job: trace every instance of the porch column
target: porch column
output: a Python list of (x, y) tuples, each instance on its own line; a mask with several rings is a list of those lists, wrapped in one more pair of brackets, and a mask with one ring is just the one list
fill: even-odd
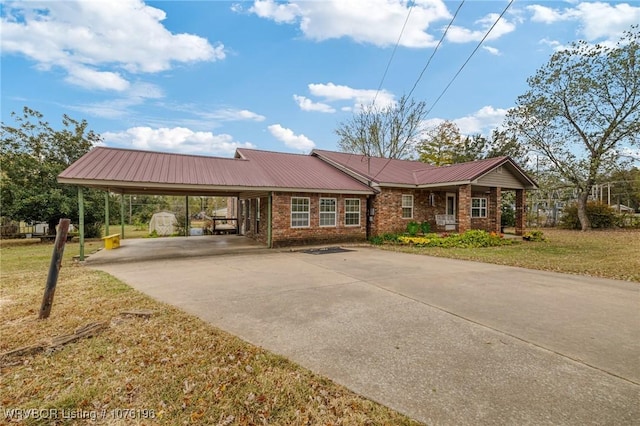
[(79, 260), (84, 262), (84, 249), (85, 243), (84, 239), (85, 235), (84, 222), (84, 198), (83, 191), (82, 187), (78, 187), (78, 197), (79, 219), (79, 233), (80, 247)]
[(471, 229), (471, 184), (461, 185), (458, 189), (458, 207), (457, 211), (458, 215), (457, 222), (458, 220), (458, 232), (463, 233)]
[(272, 192), (269, 192), (268, 196), (267, 217), (267, 246), (268, 248), (272, 248)]
[(515, 221), (515, 235), (523, 235), (525, 229), (526, 219), (526, 213), (525, 209), (526, 203), (526, 193), (524, 189), (516, 189), (516, 198)]
[(491, 187), (490, 191), (488, 203), (489, 229), (490, 227), (489, 232), (501, 233), (501, 188), (497, 187)]

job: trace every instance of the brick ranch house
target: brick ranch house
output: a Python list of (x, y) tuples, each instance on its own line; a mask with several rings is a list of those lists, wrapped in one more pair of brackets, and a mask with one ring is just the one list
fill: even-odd
[(438, 167), (415, 161), (389, 159), (314, 149), (309, 155), (284, 153), (238, 148), (234, 158), (211, 157), (100, 147), (96, 147), (75, 162), (57, 177), (60, 183), (100, 189), (119, 194), (140, 194), (231, 197), (236, 199), (239, 232), (270, 247), (320, 243), (335, 243), (361, 241), (378, 234), (404, 231), (410, 221), (429, 222), (433, 231), (463, 232), (472, 229), (500, 232), (502, 190), (516, 191), (516, 233), (521, 235), (525, 227), (526, 190), (537, 189), (536, 183), (509, 157), (500, 157), (447, 166)]

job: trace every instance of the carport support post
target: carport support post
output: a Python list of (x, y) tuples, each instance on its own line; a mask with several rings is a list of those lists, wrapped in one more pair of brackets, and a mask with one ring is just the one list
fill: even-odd
[(84, 238), (85, 234), (84, 223), (84, 200), (83, 191), (82, 187), (78, 187), (78, 197), (79, 219), (79, 237), (80, 245), (79, 260), (84, 262)]
[(110, 235), (109, 228), (109, 224), (110, 220), (109, 215), (110, 210), (109, 201), (109, 191), (106, 191), (105, 194), (105, 236), (106, 236)]
[(187, 236), (188, 237), (190, 233), (189, 226), (189, 196), (186, 196), (185, 199), (185, 213), (186, 211), (185, 218), (185, 236)]
[(124, 239), (125, 235), (125, 207), (125, 196), (124, 191), (121, 195), (121, 210), (120, 214), (121, 230), (121, 238)]

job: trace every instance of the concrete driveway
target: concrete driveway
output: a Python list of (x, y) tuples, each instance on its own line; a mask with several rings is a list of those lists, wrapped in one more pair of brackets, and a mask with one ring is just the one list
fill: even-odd
[(360, 246), (348, 252), (317, 255), (298, 252), (276, 252), (129, 263), (94, 265), (159, 300), (170, 303), (244, 339), (282, 355), (357, 392), (426, 423), (450, 425), (505, 424), (612, 424), (619, 425), (640, 423), (640, 286), (635, 283), (535, 271), (510, 267), (389, 252)]

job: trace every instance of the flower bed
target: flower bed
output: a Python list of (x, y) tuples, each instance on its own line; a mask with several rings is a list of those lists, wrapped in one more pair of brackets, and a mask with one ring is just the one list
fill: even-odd
[(382, 236), (375, 237), (370, 240), (374, 244), (392, 244), (409, 245), (419, 247), (448, 247), (471, 248), (489, 247), (513, 244), (513, 240), (504, 239), (502, 235), (494, 232), (490, 233), (480, 230), (471, 230), (461, 234), (451, 234), (447, 233), (439, 234), (432, 233), (421, 236), (400, 235), (386, 234)]

